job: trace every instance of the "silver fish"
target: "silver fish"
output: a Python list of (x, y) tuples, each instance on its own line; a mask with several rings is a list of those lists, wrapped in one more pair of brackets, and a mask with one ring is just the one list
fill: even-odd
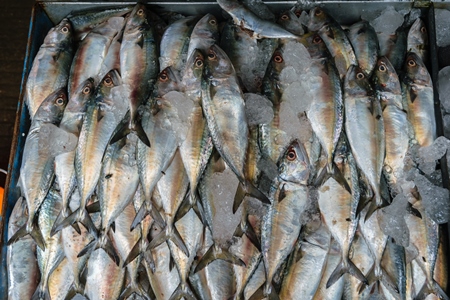
[(375, 67), (378, 57), (379, 48), (377, 35), (373, 27), (366, 21), (362, 21), (355, 23), (349, 28), (348, 35), (350, 42), (353, 47), (357, 61), (359, 66), (366, 75), (370, 77)]
[(196, 24), (191, 34), (187, 54), (187, 59), (192, 58), (192, 53), (197, 49), (203, 52), (207, 52), (211, 46), (215, 44), (219, 37), (218, 22), (214, 15), (210, 14), (207, 14), (199, 20)]

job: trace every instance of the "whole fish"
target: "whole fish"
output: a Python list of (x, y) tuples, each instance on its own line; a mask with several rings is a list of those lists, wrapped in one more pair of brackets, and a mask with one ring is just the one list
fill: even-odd
[(289, 259), (287, 272), (284, 278), (280, 292), (280, 299), (295, 299), (298, 295), (302, 295), (308, 299), (312, 299), (319, 287), (322, 277), (326, 279), (323, 275), (323, 271), (325, 270), (329, 247), (331, 242), (331, 236), (325, 226), (321, 226), (317, 231), (312, 234), (308, 240), (298, 243), (300, 249), (294, 249), (293, 253)]
[(89, 32), (112, 17), (117, 17), (122, 16), (130, 12), (134, 8), (131, 6), (125, 6), (123, 7), (118, 7), (102, 8), (101, 10), (95, 9), (79, 10), (78, 9), (76, 13), (72, 13), (67, 17), (70, 21), (74, 29), (75, 34), (74, 38), (78, 41), (83, 40)]
[(309, 14), (310, 18), (308, 25), (308, 29), (312, 31), (316, 31), (320, 36), (326, 45), (328, 50), (333, 58), (341, 79), (343, 79), (351, 65), (357, 65), (357, 60), (351, 44), (340, 25), (329, 15), (322, 9), (318, 7), (312, 9)]
[(410, 28), (408, 32), (407, 39), (407, 51), (415, 53), (421, 58), (425, 65), (427, 65), (429, 57), (428, 33), (424, 22), (421, 18), (417, 18), (416, 20)]
[(214, 15), (210, 14), (207, 14), (201, 18), (195, 25), (190, 36), (189, 46), (187, 53), (187, 59), (193, 56), (192, 55), (196, 48), (197, 49), (203, 52), (207, 52), (211, 46), (215, 44), (219, 37), (218, 22)]
[(250, 10), (236, 0), (218, 0), (217, 2), (223, 10), (225, 10), (232, 18), (235, 24), (239, 26), (252, 32), (253, 36), (257, 38), (287, 38), (294, 39), (298, 38), (298, 36), (289, 32), (279, 25), (266, 20), (262, 19), (256, 15)]
[[(25, 238), (7, 247), (7, 251), (8, 289), (8, 299), (14, 300), (25, 299), (30, 299), (36, 289), (40, 277), (38, 266), (36, 260), (36, 245), (30, 236)], [(19, 198), (16, 203), (10, 216), (8, 226), (8, 237), (13, 235), (17, 230), (25, 224), (27, 220), (26, 213), (26, 202), (24, 198)]]
[(370, 186), (374, 194), (369, 211), (366, 215), (367, 220), (374, 211), (386, 205), (386, 200), (381, 197), (380, 188), (380, 182), (385, 153), (385, 141), (383, 119), (380, 104), (374, 95), (368, 80), (360, 68), (351, 65), (345, 78), (344, 89), (344, 101), (346, 121), (345, 122), (345, 129), (353, 155), (360, 170), (367, 179)]
[[(201, 88), (201, 84), (204, 66), (204, 56), (197, 48), (188, 59), (183, 77), (184, 93), (188, 99), (193, 101), (193, 108), (190, 114), (190, 125), (185, 139), (179, 148), (181, 157), (189, 180), (191, 191), (196, 191), (201, 176), (205, 169), (213, 149), (213, 145), (212, 141), (203, 112), (201, 102), (202, 97)], [(177, 214), (177, 218), (181, 218), (192, 207), (198, 211), (196, 193), (192, 192), (186, 200), (182, 204)]]
[(304, 146), (294, 139), (278, 162), (279, 174), (276, 183), (271, 193), (272, 203), (263, 219), (262, 224), (261, 242), (264, 266), (265, 266), (266, 281), (263, 288), (263, 292), (264, 296), (268, 296), (275, 292), (272, 283), (275, 274), (291, 251), (298, 236), (302, 225), (300, 217), (308, 204), (308, 189), (305, 185), (308, 179), (309, 173), (309, 162)]
[(52, 273), (58, 266), (65, 257), (63, 246), (61, 242), (61, 234), (60, 232), (55, 235), (51, 236), (50, 232), (54, 222), (61, 208), (62, 202), (61, 195), (55, 190), (50, 190), (46, 198), (41, 207), (38, 219), (38, 224), (45, 242), (46, 246), (45, 250), (40, 248), (37, 249), (37, 259), (41, 276), (40, 282), (35, 292), (31, 298), (32, 300), (45, 299), (50, 299), (49, 283), (49, 279)]
[(147, 14), (145, 5), (139, 3), (135, 7), (128, 18), (123, 33), (120, 51), (120, 69), (125, 95), (129, 102), (129, 107), (130, 115), (129, 120), (125, 119), (120, 123), (114, 135), (111, 140), (112, 144), (127, 135), (132, 131), (136, 133), (140, 140), (150, 148), (150, 141), (138, 118), (138, 108), (147, 98), (156, 80), (159, 69), (157, 55), (157, 45), (152, 27), (149, 26), (146, 19)]
[(98, 239), (92, 241), (80, 252), (79, 256), (89, 253), (98, 248), (102, 248), (107, 252), (117, 265), (119, 264), (119, 258), (110, 240), (108, 235), (110, 228), (116, 229), (115, 222), (119, 215), (121, 215), (125, 209), (132, 200), (139, 184), (139, 177), (137, 169), (136, 154), (137, 136), (128, 136), (117, 143), (109, 146), (103, 159), (103, 164), (98, 184), (98, 189), (97, 194), (99, 201), (101, 220), (101, 225)]
[(121, 17), (114, 17), (94, 28), (79, 45), (77, 50), (74, 56), (70, 70), (70, 75), (68, 85), (68, 90), (69, 100), (76, 97), (76, 94), (80, 86), (89, 78), (93, 78), (96, 87), (110, 69), (104, 71), (104, 73), (100, 73), (102, 68), (103, 62), (106, 57), (112, 42), (114, 38), (119, 32), (123, 26), (124, 19)]
[(30, 234), (39, 247), (44, 250), (46, 244), (41, 232), (42, 229), (37, 226), (37, 214), (53, 182), (54, 176), (54, 170), (53, 165), (54, 161), (54, 157), (51, 151), (51, 145), (49, 145), (47, 138), (50, 132), (56, 129), (63, 115), (64, 110), (67, 104), (67, 95), (64, 87), (49, 95), (42, 103), (37, 112), (31, 125), (24, 147), (20, 172), (19, 185), (27, 203), (28, 213), (28, 218), (27, 223), (18, 230), (13, 236), (9, 238), (8, 245), (10, 245), (28, 234)]
[(394, 68), (390, 61), (385, 57), (381, 57), (377, 63), (373, 78), (375, 90), (381, 105), (384, 123), (386, 151), (383, 172), (392, 191), (394, 191), (394, 195), (399, 192), (400, 186), (397, 185), (398, 180), (403, 177), (404, 159), (407, 153), (409, 142), (409, 135), (408, 131), (409, 125), (406, 112), (402, 103), (402, 94), (399, 80)]
[(114, 128), (118, 124), (125, 113), (126, 109), (126, 103), (120, 95), (120, 88), (117, 88), (121, 83), (117, 70), (111, 70), (103, 79), (96, 92), (96, 98), (89, 102), (83, 121), (77, 146), (75, 153), (75, 171), (77, 183), (77, 187), (81, 197), (79, 208), (52, 229), (52, 234), (68, 226), (80, 222), (86, 227), (91, 235), (97, 238), (97, 231), (86, 209), (86, 205), (94, 191), (100, 178), (103, 157)]
[(341, 138), (338, 144), (334, 159), (336, 166), (341, 170), (346, 181), (350, 182), (352, 194), (350, 194), (336, 181), (331, 178), (326, 181), (319, 190), (318, 203), (323, 222), (328, 228), (335, 241), (339, 245), (341, 257), (340, 262), (336, 265), (336, 269), (331, 273), (331, 271), (325, 272), (331, 274), (326, 284), (327, 288), (332, 286), (345, 273), (349, 273), (357, 278), (362, 282), (367, 284), (367, 280), (362, 273), (349, 258), (349, 252), (358, 224), (359, 219), (357, 212), (360, 196), (358, 172), (355, 161), (350, 151), (349, 147), (345, 138)]
[[(251, 183), (245, 179), (244, 170), (244, 164), (245, 156), (248, 144), (248, 128), (244, 108), (245, 105), (236, 78), (234, 69), (229, 59), (223, 50), (214, 44), (208, 51), (205, 73), (208, 80), (202, 81), (202, 107), (213, 142), (215, 147), (229, 167), (236, 175), (241, 184), (240, 189), (260, 200), (266, 203), (270, 203), (270, 200)], [(242, 201), (242, 197), (234, 199), (236, 201)], [(240, 205), (236, 205), (232, 207), (237, 207)]]
[(355, 23), (350, 27), (347, 35), (352, 46), (359, 66), (369, 79), (375, 67), (378, 57), (378, 53), (379, 49), (378, 40), (376, 33), (373, 27), (366, 21), (361, 21), (356, 23)]
[(436, 122), (434, 112), (434, 93), (431, 78), (423, 62), (417, 54), (409, 52), (405, 60), (404, 69), (406, 73), (402, 86), (404, 91), (405, 101), (407, 105), (406, 109), (408, 113), (408, 119), (411, 123), (415, 134), (415, 138), (421, 147), (425, 147), (431, 145), (436, 138)]
[(191, 34), (198, 19), (197, 17), (192, 16), (190, 17), (183, 18), (174, 22), (166, 28), (162, 37), (160, 47), (159, 63), (161, 71), (170, 66), (180, 75), (185, 67), (186, 62), (189, 58), (187, 55)]
[[(93, 99), (95, 92), (94, 80), (92, 78), (88, 78), (77, 90), (74, 97), (69, 101), (64, 112), (60, 125), (60, 128), (71, 134), (78, 140), (87, 106)], [(76, 185), (75, 166), (74, 167), (75, 155), (75, 149), (58, 155), (55, 158), (55, 174), (63, 201), (62, 210), (55, 224), (58, 224), (72, 212), (69, 209), (69, 203), (70, 197)], [(74, 225), (77, 231), (79, 231), (79, 227), (75, 224)]]
[(52, 93), (67, 86), (67, 81), (69, 77), (70, 65), (72, 61), (74, 49), (72, 44), (73, 32), (73, 27), (66, 17), (60, 23), (51, 29), (47, 34), (42, 45), (33, 61), (32, 67), (28, 75), (25, 90), (24, 100), (28, 107), (30, 118), (33, 119), (42, 102)]

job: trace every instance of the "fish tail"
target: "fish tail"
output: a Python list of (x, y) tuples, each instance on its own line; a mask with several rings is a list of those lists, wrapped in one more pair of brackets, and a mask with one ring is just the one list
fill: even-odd
[(334, 162), (330, 162), (324, 167), (319, 175), (316, 179), (314, 183), (314, 186), (319, 187), (322, 185), (331, 177), (334, 179), (351, 194), (352, 192), (350, 187), (347, 181), (342, 173), (339, 169)]
[(245, 263), (239, 258), (233, 254), (229, 252), (229, 250), (220, 247), (215, 244), (213, 244), (203, 256), (198, 263), (194, 271), (194, 273), (196, 273), (204, 268), (211, 263), (217, 259), (223, 260), (229, 262), (229, 263), (241, 266), (245, 266)]
[(124, 267), (134, 260), (137, 257), (142, 255), (144, 249), (143, 248), (143, 247), (145, 244), (142, 239), (142, 237), (140, 237), (136, 244), (133, 247), (128, 255), (124, 261), (123, 266)]
[(379, 195), (375, 194), (370, 203), (367, 213), (366, 213), (364, 221), (367, 221), (372, 215), (375, 211), (379, 209), (388, 205), (390, 204), (384, 199), (384, 198)]
[(278, 300), (280, 299), (278, 294), (276, 293), (275, 289), (271, 283), (266, 282), (259, 287), (249, 299), (250, 300), (260, 300), (264, 299), (273, 300)]
[(338, 281), (340, 277), (346, 273), (348, 273), (367, 285), (368, 283), (367, 279), (366, 278), (359, 269), (355, 266), (351, 260), (347, 259), (342, 259), (338, 266), (335, 269), (330, 276), (325, 287), (328, 288)]
[(48, 285), (41, 282), (41, 284), (39, 284), (36, 290), (33, 295), (32, 294), (31, 300), (51, 300), (50, 293), (48, 287)]
[(122, 121), (118, 124), (112, 137), (109, 144), (113, 144), (118, 141), (127, 136), (129, 133), (134, 132), (143, 143), (149, 147), (150, 147), (150, 142), (147, 135), (142, 127), (141, 120), (135, 120), (131, 119), (129, 111)]
[(449, 300), (449, 298), (442, 288), (440, 286), (435, 280), (432, 280), (432, 282), (426, 282), (421, 289), (415, 299), (419, 300), (426, 299), (428, 295), (433, 294), (434, 294), (440, 298), (445, 300)]
[(103, 231), (99, 238), (93, 240), (81, 250), (77, 257), (80, 257), (87, 254), (89, 255), (94, 251), (100, 248), (102, 248), (110, 257), (116, 264), (119, 267), (120, 259), (111, 241), (108, 236), (106, 231)]
[(246, 196), (250, 196), (255, 198), (266, 204), (271, 204), (271, 202), (268, 197), (252, 184), (250, 181), (246, 180), (240, 180), (235, 196), (233, 206), (233, 213), (235, 213), (238, 209), (240, 205), (243, 201), (245, 197)]
[(252, 226), (248, 220), (248, 215), (245, 216), (245, 221), (240, 223), (236, 228), (235, 232), (234, 232), (233, 236), (240, 237), (241, 237), (245, 234), (247, 237), (257, 249), (261, 252), (261, 245), (257, 235), (254, 230)]
[[(377, 277), (375, 274), (375, 264), (374, 264), (369, 271), (366, 276), (368, 284), (366, 285), (370, 286), (374, 284), (378, 285), (379, 287), (379, 282), (381, 281), (387, 289), (396, 294), (399, 294), (399, 290), (397, 285), (388, 274), (382, 267), (380, 267), (381, 275)], [(359, 290), (359, 294), (360, 293), (364, 290), (365, 286), (363, 285), (362, 285)]]
[(168, 224), (165, 229), (166, 230), (161, 231), (149, 244), (146, 250), (156, 248), (156, 247), (170, 239), (186, 256), (189, 256), (189, 252), (185, 244), (176, 227), (171, 225), (171, 229)]
[(120, 295), (118, 299), (120, 300), (125, 299), (132, 299), (130, 298), (132, 295), (141, 296), (138, 298), (149, 299), (156, 299), (156, 297), (151, 287), (152, 286), (150, 286), (148, 291), (145, 291), (141, 284), (133, 284), (130, 282), (124, 289)]
[(89, 232), (95, 238), (99, 237), (98, 236), (97, 229), (94, 224), (89, 214), (86, 209), (87, 208), (82, 208), (80, 207), (72, 213), (61, 222), (57, 223), (54, 224), (51, 231), (51, 236), (55, 234), (64, 228), (68, 226), (72, 226), (72, 225), (77, 223), (78, 222), (82, 224)]
[(45, 242), (43, 238), (42, 234), (39, 228), (35, 223), (36, 221), (31, 222), (31, 226), (27, 226), (27, 224), (24, 225), (16, 231), (16, 233), (8, 240), (7, 244), (8, 246), (16, 242), (22, 238), (29, 234), (40, 248), (45, 251)]
[(184, 217), (189, 211), (192, 208), (196, 214), (199, 219), (205, 224), (207, 223), (205, 220), (203, 206), (202, 208), (201, 204), (196, 195), (196, 193), (192, 193), (189, 191), (186, 195), (177, 211), (175, 219), (174, 223), (175, 222), (176, 222)]
[(170, 297), (169, 300), (179, 300), (184, 298), (186, 300), (195, 300), (197, 299), (188, 284), (189, 283), (180, 283), (173, 293)]
[(233, 206), (233, 214), (236, 213), (236, 212), (243, 201), (246, 195), (246, 192), (244, 187), (242, 183), (240, 182), (239, 182), (234, 199)]
[(165, 226), (165, 223), (161, 215), (158, 210), (154, 208), (150, 200), (149, 204), (143, 203), (139, 209), (130, 227), (130, 231), (133, 231), (141, 222), (148, 214), (150, 214), (155, 222), (160, 226), (163, 227)]
[(71, 285), (66, 295), (65, 300), (69, 300), (74, 298), (77, 294), (85, 296), (84, 295), (84, 285), (80, 284), (76, 285), (75, 280)]
[[(71, 214), (72, 212), (69, 207), (65, 210), (68, 212), (64, 212), (64, 209), (59, 213), (54, 223), (53, 224), (51, 231), (51, 235), (54, 235), (57, 231), (55, 230), (56, 224), (60, 224), (64, 219), (66, 216)], [(72, 224), (73, 229), (79, 234), (81, 234), (81, 230), (78, 224), (77, 223), (73, 223), (75, 224)]]

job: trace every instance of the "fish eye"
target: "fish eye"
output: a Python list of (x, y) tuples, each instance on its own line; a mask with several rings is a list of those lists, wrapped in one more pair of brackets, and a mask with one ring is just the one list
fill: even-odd
[(386, 67), (384, 64), (381, 64), (378, 69), (380, 70), (378, 71), (385, 72), (387, 68)]
[(363, 73), (362, 72), (358, 72), (356, 75), (356, 78), (359, 79), (363, 79), (365, 77)]
[(168, 81), (169, 77), (165, 71), (163, 72), (159, 75), (159, 79), (163, 82), (164, 82)]
[(113, 85), (113, 82), (110, 76), (108, 76), (103, 80), (105, 81), (103, 81), (105, 85), (109, 87)]
[(302, 10), (296, 10), (295, 13), (296, 16), (299, 17), (301, 16)]
[(427, 30), (425, 26), (424, 26), (422, 27), (421, 27), (420, 31), (423, 33), (427, 33)]
[(280, 54), (276, 54), (273, 59), (275, 61), (273, 62), (279, 63), (283, 62), (283, 59), (281, 55)]
[(293, 147), (290, 147), (288, 151), (287, 156), (286, 156), (289, 161), (292, 161), (296, 159), (297, 157), (297, 155)]
[(64, 100), (62, 95), (60, 95), (55, 101), (55, 103), (59, 106), (63, 105), (64, 104)]
[(289, 16), (287, 14), (283, 14), (281, 17), (282, 20), (289, 20)]
[(203, 65), (203, 60), (199, 58), (197, 58), (195, 62), (195, 66), (200, 67), (204, 66)]
[(144, 14), (144, 10), (143, 9), (139, 9), (137, 12), (137, 16), (138, 15), (140, 16)]
[(89, 94), (91, 90), (91, 88), (89, 86), (85, 86), (82, 91), (83, 94)]
[(322, 42), (322, 39), (319, 37), (321, 36), (315, 35), (313, 39), (313, 42), (314, 44), (318, 44)]
[(208, 55), (208, 59), (212, 60), (216, 59), (216, 54), (215, 53), (211, 51)]
[(64, 33), (68, 33), (69, 32), (69, 28), (66, 26), (65, 26), (61, 28), (61, 31)]
[(412, 59), (409, 59), (411, 60), (407, 60), (409, 61), (407, 62), (409, 66), (413, 67), (416, 66), (416, 62)]
[(214, 27), (217, 23), (215, 19), (211, 19), (209, 22), (209, 24), (213, 25)]
[(323, 15), (321, 14), (323, 13), (322, 10), (320, 8), (318, 8), (316, 9), (314, 14), (317, 16)]

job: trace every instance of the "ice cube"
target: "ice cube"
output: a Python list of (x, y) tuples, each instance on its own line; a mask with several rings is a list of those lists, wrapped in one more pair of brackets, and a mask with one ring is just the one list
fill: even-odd
[(294, 111), (291, 113), (297, 114), (301, 112), (305, 112), (308, 111), (311, 103), (311, 97), (315, 97), (310, 93), (312, 93), (311, 88), (307, 81), (296, 81), (289, 85), (284, 92), (282, 96), (282, 102), (288, 103), (290, 107)]
[(309, 19), (309, 15), (304, 9), (301, 13), (300, 17), (299, 15), (299, 20), (302, 25), (307, 26), (309, 22), (310, 18)]
[(437, 45), (440, 47), (444, 47), (450, 45), (450, 11), (445, 9), (435, 9), (436, 34), (437, 41)]
[(185, 140), (187, 133), (189, 127), (190, 129), (190, 119), (191, 113), (194, 107), (194, 103), (189, 97), (185, 97), (182, 93), (175, 91), (171, 91), (164, 96), (164, 101), (168, 102), (175, 109), (176, 113), (172, 114), (168, 114), (167, 117), (170, 122), (172, 126), (172, 130), (176, 133), (180, 144)]
[(283, 52), (283, 58), (286, 66), (292, 66), (295, 70), (298, 75), (303, 74), (308, 67), (311, 63), (311, 58), (309, 53), (306, 48), (302, 43), (294, 41), (295, 40), (290, 40), (285, 46)]
[(391, 236), (395, 241), (395, 243), (406, 247), (409, 245), (409, 230), (405, 220), (403, 216), (407, 213), (408, 201), (407, 197), (399, 193), (393, 200), (393, 202), (389, 206), (382, 208), (382, 213), (377, 214), (377, 215), (381, 230), (387, 235)]
[(403, 15), (397, 12), (393, 6), (389, 6), (381, 13), (382, 14), (370, 22), (370, 23), (377, 33), (381, 33), (379, 32), (390, 34), (394, 34), (398, 27), (402, 25), (404, 21)]
[(268, 124), (273, 119), (274, 115), (272, 102), (265, 97), (257, 94), (250, 93), (246, 93), (244, 96), (246, 112), (246, 116), (247, 120), (249, 126), (252, 126), (260, 124)]
[(447, 223), (450, 219), (450, 204), (448, 200), (449, 198), (449, 192), (447, 189), (436, 186), (431, 183), (424, 175), (416, 174), (414, 181), (417, 186), (423, 202), (423, 206), (427, 215), (438, 224), (442, 224)]
[(39, 134), (39, 153), (44, 153), (46, 156), (49, 152), (51, 156), (56, 156), (63, 153), (73, 151), (77, 147), (78, 139), (75, 135), (64, 130), (51, 123), (46, 123), (41, 126)]
[(432, 145), (425, 147), (421, 147), (418, 151), (418, 158), (419, 168), (426, 174), (431, 174), (435, 169), (436, 164), (436, 160), (438, 160), (442, 158), (450, 148), (450, 141), (446, 138), (441, 136), (434, 141)]
[(438, 82), (438, 89), (441, 106), (445, 112), (445, 113), (449, 114), (450, 112), (450, 66), (447, 66), (439, 71)]

